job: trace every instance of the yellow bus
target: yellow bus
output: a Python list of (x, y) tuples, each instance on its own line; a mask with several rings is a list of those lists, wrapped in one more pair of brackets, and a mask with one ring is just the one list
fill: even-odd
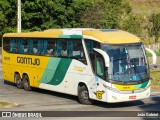
[(73, 95), (78, 96), (80, 103), (85, 104), (92, 104), (94, 100), (112, 103), (128, 101), (138, 100), (150, 97), (150, 90), (149, 69), (146, 55), (144, 46), (139, 38), (127, 32), (119, 30), (113, 29), (78, 29), (74, 29), (53, 29), (47, 30), (40, 32), (18, 33), (7, 33), (3, 35), (3, 41), (2, 58), (3, 74), (4, 80), (11, 82), (16, 84), (17, 88), (23, 89), (28, 91), (34, 87)]

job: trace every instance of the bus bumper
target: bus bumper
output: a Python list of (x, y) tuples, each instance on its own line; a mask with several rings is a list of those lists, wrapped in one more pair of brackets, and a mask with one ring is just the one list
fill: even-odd
[(119, 102), (132, 101), (143, 99), (148, 98), (150, 95), (150, 87), (145, 90), (145, 91), (137, 93), (126, 94), (118, 93), (114, 92), (110, 90), (107, 91), (107, 102), (110, 103), (115, 103)]

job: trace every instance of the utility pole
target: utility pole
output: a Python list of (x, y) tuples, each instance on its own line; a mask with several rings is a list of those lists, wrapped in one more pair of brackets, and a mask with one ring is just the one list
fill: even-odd
[(18, 12), (17, 25), (17, 32), (20, 33), (21, 33), (21, 0), (18, 0)]

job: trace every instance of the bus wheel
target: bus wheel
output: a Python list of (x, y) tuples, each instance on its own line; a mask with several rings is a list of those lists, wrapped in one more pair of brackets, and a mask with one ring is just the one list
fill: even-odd
[(83, 86), (79, 86), (78, 95), (79, 102), (83, 104), (90, 105), (93, 103), (93, 99), (92, 101), (89, 97), (89, 93), (86, 86), (84, 84)]
[(14, 80), (16, 84), (17, 88), (22, 89), (23, 87), (23, 82), (19, 74), (17, 73), (15, 73), (14, 76)]
[(31, 90), (30, 83), (29, 84), (29, 79), (28, 75), (24, 75), (23, 80), (23, 82), (24, 90), (29, 91)]

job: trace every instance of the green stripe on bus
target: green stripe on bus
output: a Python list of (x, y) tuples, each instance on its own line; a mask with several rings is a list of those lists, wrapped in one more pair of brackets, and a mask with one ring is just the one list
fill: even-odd
[(59, 85), (63, 80), (72, 61), (71, 59), (63, 58), (51, 58), (42, 77), (39, 81), (39, 82), (53, 85)]
[(144, 83), (143, 83), (140, 88), (144, 88), (148, 85), (149, 81), (148, 81)]
[(60, 35), (59, 38), (73, 38), (78, 39), (82, 39), (82, 35)]
[(141, 84), (139, 84), (134, 86), (134, 88), (144, 88), (148, 85), (149, 81), (146, 82)]
[(62, 58), (59, 63), (56, 71), (55, 72), (55, 73), (52, 79), (48, 84), (55, 85), (59, 85), (63, 80), (65, 76), (70, 65), (72, 60), (70, 59), (64, 59)]
[(51, 58), (50, 58), (49, 62), (44, 72), (42, 78), (38, 81), (42, 83), (46, 83), (46, 84), (50, 82), (52, 79), (54, 75), (60, 60), (61, 59), (53, 58), (55, 59)]

